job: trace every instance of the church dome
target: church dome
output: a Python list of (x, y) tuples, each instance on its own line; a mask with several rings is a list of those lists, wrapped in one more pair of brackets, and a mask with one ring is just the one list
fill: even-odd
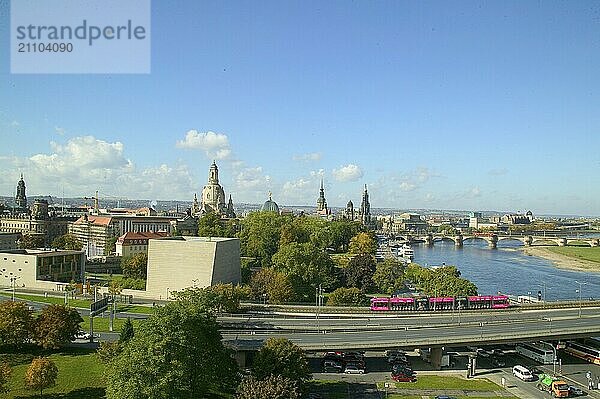
[(276, 202), (273, 201), (271, 197), (271, 192), (269, 195), (269, 199), (264, 203), (261, 209), (261, 211), (274, 212), (279, 213), (279, 208)]

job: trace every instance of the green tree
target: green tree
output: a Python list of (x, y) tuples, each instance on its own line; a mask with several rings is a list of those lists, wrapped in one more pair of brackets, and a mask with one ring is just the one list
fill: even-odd
[(19, 247), (22, 249), (33, 249), (40, 248), (44, 247), (44, 238), (42, 235), (24, 234), (19, 241)]
[(235, 397), (237, 399), (263, 399), (267, 398), (272, 399), (297, 399), (301, 398), (301, 391), (296, 381), (280, 376), (269, 376), (262, 380), (257, 379), (251, 376), (242, 381), (242, 382), (238, 387)]
[(367, 304), (367, 299), (365, 295), (357, 288), (348, 288), (340, 287), (333, 291), (329, 296), (327, 302), (327, 306), (361, 306)]
[(257, 354), (254, 360), (252, 373), (256, 378), (261, 380), (271, 376), (281, 376), (297, 382), (301, 386), (312, 377), (304, 352), (301, 348), (285, 338), (269, 338), (263, 345)]
[(291, 282), (295, 293), (299, 298), (306, 299), (313, 295), (315, 287), (321, 285), (326, 289), (333, 289), (337, 284), (337, 274), (333, 262), (328, 253), (320, 249), (311, 243), (290, 243), (280, 247), (279, 251), (272, 258), (273, 267), (278, 271), (282, 272), (287, 275)]
[(83, 320), (77, 310), (63, 305), (52, 304), (43, 308), (42, 312), (37, 318), (35, 322), (35, 330), (34, 334), (37, 343), (45, 349), (57, 349), (61, 346), (70, 343), (80, 329), (80, 324)]
[(208, 212), (198, 219), (198, 235), (202, 237), (226, 237), (227, 233), (222, 221), (220, 217), (216, 213), (212, 212)]
[(44, 357), (38, 357), (33, 359), (26, 372), (25, 381), (27, 388), (40, 391), (40, 397), (42, 397), (44, 389), (55, 385), (58, 374), (58, 369), (54, 362), (48, 358)]
[(229, 350), (224, 347), (215, 317), (207, 312), (202, 298), (194, 299), (194, 294), (202, 295), (203, 291), (185, 293), (184, 297), (160, 307), (137, 329), (134, 337), (124, 346), (123, 351), (110, 362), (105, 369), (105, 378), (107, 382), (106, 399), (133, 399), (142, 398), (165, 399), (171, 398), (190, 399), (205, 397), (210, 392), (227, 391), (238, 382), (237, 366)]
[(216, 294), (218, 299), (218, 311), (220, 312), (235, 313), (240, 311), (240, 301), (248, 296), (248, 290), (243, 287), (238, 285), (218, 283), (217, 284), (206, 288)]
[(395, 259), (387, 258), (382, 263), (377, 263), (375, 272), (373, 275), (372, 279), (378, 290), (385, 293), (391, 294), (404, 286), (404, 265)]
[(52, 247), (55, 248), (67, 250), (82, 250), (83, 244), (73, 235), (68, 233), (55, 238), (52, 243)]
[(128, 317), (123, 325), (121, 329), (119, 340), (119, 343), (123, 344), (126, 343), (134, 337), (134, 331), (133, 324), (130, 318)]
[(106, 364), (113, 360), (115, 357), (121, 353), (123, 345), (118, 341), (108, 342), (110, 341), (104, 341), (100, 343), (99, 347), (97, 350), (96, 354), (102, 363)]
[(119, 237), (113, 236), (107, 239), (105, 243), (105, 254), (107, 254), (108, 255), (116, 252), (116, 243)]
[(365, 232), (361, 232), (356, 235), (350, 240), (349, 248), (349, 252), (353, 254), (369, 254), (374, 255), (377, 249), (377, 242), (373, 235), (369, 233)]
[(148, 261), (146, 253), (139, 253), (129, 257), (123, 257), (121, 260), (121, 266), (123, 273), (125, 277), (147, 279), (147, 263)]
[(10, 379), (11, 373), (11, 369), (9, 364), (5, 362), (1, 362), (3, 363), (0, 363), (0, 393), (5, 393), (9, 391), (9, 387), (7, 385)]
[(17, 302), (5, 301), (0, 303), (0, 344), (5, 345), (9, 345), (17, 347), (25, 343), (31, 335), (33, 326), (33, 317), (25, 302)]
[(291, 218), (286, 216), (279, 215), (274, 212), (253, 212), (241, 221), (241, 230), (238, 235), (240, 239), (241, 252), (243, 256), (257, 258), (263, 267), (267, 267), (271, 265), (271, 257), (278, 251), (281, 231), (281, 227), (285, 224), (290, 222)]
[(477, 289), (476, 285), (469, 281), (460, 277), (460, 271), (454, 266), (446, 266), (434, 269), (425, 268), (417, 264), (411, 264), (406, 269), (405, 273), (406, 279), (413, 282), (418, 290), (429, 296), (460, 296), (477, 295)]
[(263, 268), (252, 275), (250, 282), (251, 295), (256, 299), (262, 300), (267, 299), (271, 303), (278, 304), (290, 301), (294, 298), (294, 290), (287, 276), (283, 273), (277, 271), (272, 268)]
[(344, 275), (347, 286), (359, 288), (363, 293), (370, 292), (373, 286), (373, 282), (372, 278), (376, 269), (376, 265), (372, 255), (366, 254), (355, 255), (349, 262), (347, 266), (344, 270)]

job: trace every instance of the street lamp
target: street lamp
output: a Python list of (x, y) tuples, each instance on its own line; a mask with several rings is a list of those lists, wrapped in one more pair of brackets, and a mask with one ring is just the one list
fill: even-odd
[[(550, 343), (542, 341), (540, 342), (551, 347), (552, 348), (554, 357), (553, 358), (553, 374), (556, 375), (556, 371), (557, 355), (557, 351), (555, 346)], [(552, 319), (549, 319), (550, 323), (552, 322)]]
[(575, 281), (575, 283), (579, 284), (579, 289), (575, 291), (579, 293), (579, 310), (578, 317), (581, 318), (582, 304), (582, 286), (587, 284), (587, 282), (583, 282)]
[[(17, 277), (16, 273), (10, 272), (7, 273), (9, 274), (5, 274), (4, 277), (9, 279), (10, 283), (10, 286), (12, 286), (12, 300), (14, 303), (15, 299), (16, 280), (21, 278), (20, 274)], [(20, 273), (23, 269), (19, 268), (16, 270)], [(6, 269), (2, 269), (3, 272), (6, 272)]]

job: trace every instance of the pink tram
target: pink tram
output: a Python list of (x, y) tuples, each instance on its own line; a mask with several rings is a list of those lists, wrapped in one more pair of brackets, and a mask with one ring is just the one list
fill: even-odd
[(486, 296), (448, 297), (386, 297), (372, 298), (370, 307), (372, 311), (438, 311), (479, 309), (504, 309), (509, 307), (509, 297), (504, 295), (492, 296)]

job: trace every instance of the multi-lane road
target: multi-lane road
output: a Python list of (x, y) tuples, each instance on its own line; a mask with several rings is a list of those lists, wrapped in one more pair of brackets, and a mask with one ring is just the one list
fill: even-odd
[(239, 347), (253, 348), (258, 342), (273, 336), (285, 337), (307, 350), (348, 349), (378, 349), (394, 347), (418, 347), (429, 346), (507, 343), (532, 340), (551, 339), (561, 339), (600, 335), (600, 311), (596, 308), (583, 309), (579, 318), (579, 309), (565, 309), (516, 312), (486, 313), (462, 315), (460, 323), (456, 315), (439, 315), (391, 317), (351, 318), (267, 318), (263, 317), (221, 318), (221, 323), (229, 329), (223, 331), (224, 340), (234, 342)]

